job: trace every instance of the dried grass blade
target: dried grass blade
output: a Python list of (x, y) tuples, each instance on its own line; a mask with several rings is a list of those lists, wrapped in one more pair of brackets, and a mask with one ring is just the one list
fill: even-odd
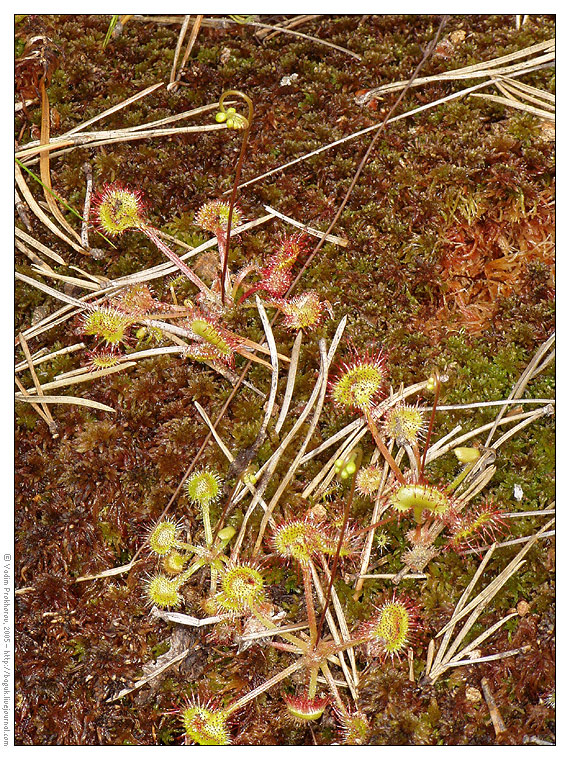
[(52, 232), (71, 246), (75, 250), (79, 252), (85, 253), (83, 248), (59, 229), (49, 218), (37, 203), (29, 189), (23, 177), (20, 167), (15, 163), (15, 179), (18, 186), (27, 203), (31, 210), (42, 223)]
[[(535, 369), (541, 362), (544, 355), (549, 352), (555, 340), (555, 334), (553, 334), (541, 345), (513, 388), (507, 399), (514, 399), (521, 398), (527, 385), (531, 378)], [(498, 424), (508, 409), (506, 404), (499, 412), (488, 436), (485, 445), (487, 448), (492, 440)]]
[(62, 257), (57, 253), (52, 251), (43, 244), (33, 238), (33, 237), (17, 227), (14, 230), (16, 237), (20, 238), (21, 240), (34, 247), (49, 258), (62, 265), (66, 265), (66, 263)]
[(283, 403), (280, 412), (278, 420), (275, 427), (275, 434), (279, 433), (285, 421), (293, 394), (301, 345), (303, 334), (300, 329), (295, 339), (291, 354), (289, 370)]
[(49, 426), (49, 420), (47, 416), (43, 410), (43, 405), (39, 402), (37, 398), (31, 398), (28, 392), (22, 384), (17, 375), (15, 378), (15, 382), (21, 392), (22, 398), (18, 399), (32, 404), (33, 408), (41, 419)]
[[(484, 432), (493, 428), (495, 421), (479, 427), (461, 436), (434, 450), (435, 445), (429, 449), (426, 459), (426, 464), (444, 455), (454, 448)], [(501, 420), (497, 425), (503, 425), (523, 419), (526, 419), (536, 414), (537, 410), (510, 416)], [(542, 411), (546, 414), (547, 407), (544, 407)]]
[[(347, 652), (352, 654), (351, 661), (351, 665), (353, 668), (353, 673), (350, 672), (346, 664), (343, 651), (338, 653), (339, 661), (347, 682), (347, 684), (355, 700), (357, 699), (356, 687), (358, 683), (357, 673), (355, 668), (356, 664), (354, 660), (354, 651), (351, 647)], [(345, 634), (345, 638), (341, 637), (333, 617), (331, 609), (327, 609), (326, 614), (327, 625), (328, 623), (334, 642), (340, 644), (350, 638), (350, 633)], [(325, 604), (325, 594), (317, 572), (312, 561), (310, 567), (312, 576), (321, 607)], [(346, 619), (343, 624), (346, 626)]]
[(45, 277), (50, 277), (91, 291), (95, 291), (99, 290), (99, 285), (92, 282), (73, 277), (60, 274), (48, 268), (44, 265), (43, 267), (36, 264), (32, 269)]
[[(455, 620), (464, 607), (466, 602), (492, 556), (496, 547), (494, 543), (489, 549), (472, 578), (470, 582), (462, 594), (456, 605), (447, 630), (438, 650), (435, 660), (433, 660), (433, 668), (438, 667), (445, 655), (455, 627)], [(432, 668), (426, 668), (426, 676), (430, 673)], [(442, 632), (441, 631), (436, 635), (436, 639)]]
[(176, 89), (177, 84), (176, 83), (180, 81), (183, 71), (195, 43), (203, 20), (203, 14), (197, 14), (191, 32), (190, 36), (176, 79), (173, 89)]
[[(249, 185), (257, 182), (307, 159), (351, 140), (355, 139), (375, 130), (383, 123), (379, 122), (371, 126), (351, 134), (345, 137), (323, 146), (290, 161), (240, 184), (237, 189), (241, 189)], [(387, 125), (395, 122), (445, 103), (459, 98), (472, 92), (485, 88), (494, 83), (494, 80), (490, 80), (456, 92), (393, 117), (388, 120)]]
[(480, 98), (511, 107), (539, 116), (544, 119), (554, 120), (555, 116), (552, 112), (543, 110), (517, 100), (513, 98), (507, 98), (490, 94), (473, 93), (470, 97)]
[(518, 617), (518, 612), (514, 612), (508, 614), (491, 626), (473, 641), (465, 647), (458, 653), (454, 657), (455, 660), (465, 657), (471, 651), (476, 648), (488, 638), (506, 622), (514, 617)]
[[(432, 82), (451, 80), (462, 78), (474, 78), (478, 75), (496, 75), (500, 69), (494, 67), (499, 67), (503, 64), (545, 51), (550, 56), (554, 52), (555, 40), (550, 39), (511, 54), (457, 69), (440, 74), (417, 78), (412, 86), (418, 86)], [(364, 104), (380, 94), (399, 90), (407, 85), (407, 79), (373, 88), (356, 101), (360, 104)], [(536, 63), (532, 61), (525, 64)]]
[(190, 15), (185, 15), (182, 24), (179, 34), (176, 47), (170, 74), (168, 89), (170, 90), (172, 85), (173, 85), (176, 77), (176, 72), (178, 61), (184, 40), (190, 21)]
[(31, 250), (23, 243), (19, 240), (15, 240), (15, 245), (16, 249), (23, 253), (35, 266), (36, 270), (39, 270), (43, 274), (47, 275), (54, 272), (53, 271), (50, 266), (39, 257), (36, 253)]
[(344, 247), (348, 247), (348, 240), (334, 235), (326, 235), (320, 231), (310, 227), (287, 216), (267, 205), (264, 205), (264, 209), (275, 216), (302, 230), (306, 233), (315, 237), (321, 238), (326, 237), (326, 241)]
[[(54, 381), (46, 383), (40, 387), (44, 390), (51, 390), (55, 388), (68, 386), (86, 382), (106, 376), (123, 370), (136, 365), (136, 362), (127, 361), (116, 366), (94, 372), (90, 372), (70, 380)], [(34, 393), (35, 389), (27, 389), (30, 394)]]
[(281, 28), (270, 25), (257, 22), (251, 22), (245, 21), (244, 25), (256, 27), (262, 29), (274, 30), (278, 32), (295, 36), (329, 47), (346, 54), (360, 61), (362, 60), (362, 56), (347, 49), (316, 37), (293, 31), (292, 29), (281, 27)]
[(326, 352), (326, 345), (324, 340), (319, 340), (319, 347), (321, 354), (321, 371), (317, 382), (320, 386), (320, 389), (318, 398), (310, 425), (300, 449), (284, 477), (283, 478), (270, 502), (267, 511), (262, 518), (256, 542), (253, 552), (255, 556), (260, 550), (262, 540), (271, 515), (278, 502), (294, 475), (299, 465), (301, 459), (313, 435), (319, 420), (323, 405), (327, 388), (327, 382), (329, 365), (329, 361)]
[[(29, 348), (25, 339), (21, 333), (19, 333), (20, 344), (26, 359), (30, 373), (38, 397), (43, 397), (44, 395), (35, 370)], [(46, 403), (41, 403), (42, 409), (48, 420), (48, 425), (50, 432), (54, 438), (60, 437), (57, 431), (57, 426)]]
[(453, 616), (451, 620), (438, 632), (437, 637), (445, 632), (450, 626), (469, 613), (482, 601), (487, 601), (492, 598), (499, 589), (513, 573), (520, 563), (523, 558), (537, 541), (551, 526), (556, 520), (551, 519), (531, 538), (501, 573), (474, 599), (459, 613)]
[(21, 273), (16, 270), (15, 275), (16, 279), (20, 280), (44, 292), (65, 303), (84, 308), (84, 304), (80, 301), (57, 290)]
[(116, 112), (126, 107), (139, 100), (163, 86), (163, 81), (148, 87), (116, 105), (104, 111), (98, 115), (82, 123), (60, 136), (60, 140), (66, 138), (83, 130), (87, 127)]
[[(80, 397), (62, 396), (42, 396), (41, 398), (43, 403), (48, 404), (66, 404), (90, 407), (95, 409), (99, 409), (105, 411), (113, 412), (117, 411), (111, 407), (104, 404)], [(15, 399), (16, 401), (36, 404), (40, 403), (38, 397), (33, 397), (17, 394), (16, 393)]]
[[(44, 184), (44, 195), (46, 202), (54, 217), (66, 231), (74, 237), (83, 248), (80, 236), (77, 233), (69, 224), (61, 212), (53, 195), (53, 190), (51, 182), (50, 163), (49, 151), (45, 151), (40, 154), (40, 175), (41, 179)], [(41, 114), (40, 145), (44, 145), (49, 144), (50, 138), (50, 108), (45, 83), (44, 77), (40, 80)]]
[[(32, 354), (32, 359), (35, 366), (45, 360), (48, 355), (46, 353), (48, 349), (44, 347)], [(14, 369), (16, 373), (20, 372), (25, 369), (26, 369), (28, 365), (27, 361), (24, 360), (17, 364), (16, 364)], [(82, 347), (84, 347), (84, 344), (76, 344)], [(67, 351), (70, 349), (62, 349), (60, 351)], [(53, 353), (59, 353), (58, 351)]]
[(123, 689), (115, 696), (106, 700), (106, 703), (112, 703), (137, 690), (156, 677), (173, 665), (183, 659), (189, 654), (191, 647), (188, 647), (155, 670), (150, 674), (139, 680), (130, 688)]

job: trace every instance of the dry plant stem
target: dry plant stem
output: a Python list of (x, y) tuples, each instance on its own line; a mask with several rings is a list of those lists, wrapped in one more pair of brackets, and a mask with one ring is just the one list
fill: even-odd
[[(222, 441), (210, 419), (205, 411), (198, 402), (193, 402), (206, 423), (212, 436), (230, 463), (234, 462), (234, 457)], [(227, 510), (233, 503), (237, 503), (241, 497), (235, 498), (236, 493), (239, 487), (243, 485), (242, 481), (238, 480), (226, 507)], [(248, 491), (255, 496), (257, 492), (253, 484), (247, 482), (244, 487), (244, 492)], [(221, 527), (222, 517), (224, 520), (227, 513), (225, 509), (217, 527), (216, 533)], [(260, 497), (259, 502), (264, 510), (267, 510), (267, 506), (264, 500)], [(270, 520), (273, 528), (274, 521)]]
[(228, 215), (228, 221), (224, 241), (224, 251), (222, 264), (221, 287), (221, 304), (225, 305), (225, 295), (227, 272), (229, 249), (233, 211), (237, 195), (237, 191), (249, 135), (253, 119), (253, 103), (249, 97), (240, 91), (234, 90), (228, 90), (222, 94), (219, 103), (219, 107), (220, 111), (224, 110), (223, 102), (226, 97), (230, 95), (237, 95), (241, 97), (246, 101), (249, 111), (247, 121), (247, 125), (243, 131), (242, 142), (239, 156), (235, 171), (235, 176), (230, 199)]
[(286, 388), (283, 402), (277, 422), (275, 426), (275, 433), (279, 434), (284, 423), (288, 412), (294, 389), (301, 344), (303, 335), (302, 330), (299, 330), (295, 339), (292, 350)]
[(426, 666), (425, 676), (429, 676), (434, 668), (438, 667), (442, 661), (454, 631), (455, 624), (454, 619), (463, 609), (468, 598), (491, 558), (496, 547), (492, 545), (487, 552), (467, 587), (462, 594), (457, 603), (450, 622), (451, 624), (446, 631), (435, 658), (433, 660), (433, 652), (435, 645), (435, 640), (430, 641), (431, 653), (431, 658), (429, 657)]
[(187, 62), (198, 35), (201, 24), (203, 19), (203, 15), (198, 14), (195, 19), (188, 43), (175, 81), (168, 87), (173, 91), (178, 90), (178, 85), (182, 76), (184, 68)]
[(143, 232), (167, 258), (179, 268), (201, 292), (207, 295), (211, 295), (211, 291), (193, 271), (167, 246), (163, 242), (158, 235), (155, 229), (145, 225), (139, 229)]
[(320, 18), (320, 15), (301, 15), (283, 23), (275, 25), (275, 31), (269, 33), (269, 32), (262, 30), (256, 34), (260, 39), (268, 41), (282, 33), (283, 29), (292, 29), (314, 19)]
[(150, 139), (186, 134), (202, 133), (221, 130), (225, 128), (223, 124), (210, 124), (212, 125), (192, 126), (162, 129), (146, 129), (110, 130), (102, 132), (90, 133), (74, 136), (68, 140), (51, 143), (49, 145), (31, 148), (24, 151), (19, 151), (15, 154), (17, 158), (29, 158), (23, 162), (27, 167), (39, 162), (36, 154), (54, 150), (52, 158), (63, 156), (79, 147), (92, 149), (101, 146), (144, 139)]
[(135, 682), (135, 684), (130, 688), (124, 689), (113, 697), (106, 700), (107, 703), (112, 703), (137, 690), (169, 668), (173, 665), (187, 657), (192, 647), (189, 647), (174, 657), (162, 666), (157, 669), (147, 676)]
[[(84, 304), (79, 300), (65, 294), (32, 278), (17, 271), (15, 271), (15, 278), (24, 282), (32, 286), (65, 303), (83, 308), (84, 308)], [(27, 335), (26, 337), (31, 337)]]
[[(299, 222), (285, 215), (268, 205), (264, 205), (264, 209), (284, 221), (285, 221), (299, 229), (303, 230), (303, 232), (309, 235), (320, 238), (324, 238), (324, 233)], [(324, 241), (345, 247), (347, 247), (349, 242), (347, 239), (332, 235), (328, 235)]]
[(268, 511), (264, 514), (262, 518), (256, 543), (253, 552), (254, 556), (259, 553), (264, 534), (268, 524), (271, 514), (296, 471), (307, 446), (313, 435), (320, 417), (326, 394), (329, 363), (327, 355), (325, 341), (321, 339), (319, 343), (322, 370), (320, 374), (320, 390), (314, 414), (305, 438), (291, 466), (279, 485), (271, 501), (268, 506)]
[[(353, 597), (355, 601), (359, 598), (362, 587), (363, 587), (364, 577), (368, 568), (372, 551), (375, 529), (374, 527), (368, 534), (362, 553), (359, 575), (355, 587), (355, 591)], [(383, 468), (381, 480), (375, 501), (371, 520), (372, 526), (377, 523), (384, 512), (390, 507), (387, 503), (383, 505), (381, 496), (385, 487), (389, 471), (389, 467), (387, 462), (385, 462)], [(393, 444), (392, 440), (390, 448)]]
[(32, 225), (29, 217), (27, 205), (23, 202), (18, 192), (17, 188), (14, 189), (15, 195), (15, 207), (20, 219), (28, 231), (31, 232), (33, 231)]
[(542, 417), (550, 415), (553, 413), (553, 407), (549, 405), (545, 408), (534, 411), (527, 419), (521, 421), (515, 426), (504, 433), (496, 442), (492, 444), (491, 448), (496, 450), (509, 438), (517, 432)]
[(273, 333), (266, 312), (262, 303), (258, 296), (256, 296), (256, 304), (261, 319), (270, 353), (272, 372), (270, 391), (263, 421), (255, 441), (253, 447), (259, 449), (265, 438), (268, 425), (272, 415), (276, 397), (278, 384), (278, 373), (279, 367), (277, 349)]
[(277, 684), (290, 676), (305, 666), (304, 661), (299, 661), (294, 663), (287, 668), (276, 675), (230, 705), (225, 709), (225, 713), (229, 715), (245, 706), (248, 703)]
[(534, 371), (531, 376), (531, 379), (533, 379), (537, 376), (554, 360), (555, 356), (555, 350), (554, 348), (547, 357)]
[(263, 631), (257, 631), (240, 636), (240, 641), (244, 642), (251, 641), (262, 638), (269, 638), (282, 633), (291, 633), (308, 628), (305, 623), (300, 623), (298, 624), (294, 624), (287, 626), (279, 626), (274, 629)]
[(172, 90), (174, 82), (175, 82), (177, 65), (183, 43), (190, 21), (190, 15), (185, 15), (178, 38), (173, 61), (170, 74), (169, 83), (167, 87), (168, 90)]
[[(354, 658), (354, 650), (348, 647), (347, 652), (351, 661), (352, 671), (352, 675), (346, 663), (343, 652), (339, 650), (338, 655), (339, 662), (345, 676), (348, 687), (355, 701), (357, 697), (356, 686), (358, 682), (357, 676), (356, 665)], [(342, 639), (334, 620), (331, 610), (329, 609), (326, 614), (326, 619), (334, 641), (339, 647), (345, 645), (345, 639)], [(321, 607), (323, 607), (325, 599), (325, 594), (315, 567), (311, 561), (311, 572)], [(335, 607), (340, 625), (343, 620), (345, 625), (347, 625), (340, 607), (340, 616), (335, 602)], [(346, 635), (346, 640), (349, 640), (349, 635)]]
[(487, 678), (483, 678), (481, 681), (481, 686), (485, 700), (487, 704), (495, 732), (496, 736), (506, 731), (506, 727), (503, 721), (489, 686)]
[(555, 404), (555, 398), (539, 398), (537, 399), (518, 399), (502, 400), (483, 402), (476, 402), (468, 404), (459, 404), (438, 406), (436, 411), (445, 411), (476, 408), (482, 408), (512, 404), (520, 405), (521, 404)]
[(401, 484), (405, 484), (406, 481), (399, 467), (383, 442), (379, 434), (375, 423), (368, 410), (365, 411), (366, 419), (370, 431), (378, 448), (389, 465), (394, 475)]
[[(47, 349), (44, 348), (32, 355), (33, 364), (36, 366), (40, 364), (53, 359), (54, 357), (68, 354), (85, 348), (85, 343), (77, 343), (48, 354), (44, 353)], [(27, 361), (23, 361), (15, 366), (15, 371), (16, 373), (20, 372), (28, 367)]]
[(317, 447), (309, 451), (302, 459), (301, 464), (302, 464), (317, 456), (338, 441), (357, 432), (363, 428), (363, 421), (360, 419), (356, 419), (329, 438)]
[(538, 97), (532, 95), (519, 87), (519, 84), (507, 77), (498, 81), (496, 85), (497, 87), (507, 98), (514, 99), (521, 103), (520, 98), (524, 98), (524, 100), (540, 106), (551, 114), (550, 119), (555, 111), (555, 105)]
[[(44, 197), (48, 207), (55, 218), (64, 229), (75, 238), (76, 241), (81, 244), (81, 238), (63, 216), (52, 193), (49, 152), (44, 152), (40, 154), (40, 176), (44, 186)], [(45, 81), (45, 77), (41, 77), (39, 85), (41, 100), (41, 124), (40, 143), (45, 144), (49, 143), (50, 135), (50, 110)]]
[(489, 662), (527, 652), (532, 649), (532, 645), (525, 645), (516, 649), (504, 651), (496, 654), (483, 657), (472, 658), (468, 658), (464, 660), (455, 660), (448, 664), (448, 668), (455, 667), (469, 666), (485, 662)]
[[(114, 413), (117, 411), (111, 407), (104, 404), (80, 397), (62, 396), (42, 396), (42, 404), (68, 404), (88, 407)], [(17, 401), (30, 403), (34, 405), (40, 403), (36, 397), (32, 398), (28, 395), (25, 395), (25, 390), (22, 395), (16, 394), (14, 399)]]
[[(240, 189), (273, 175), (307, 159), (352, 140), (356, 139), (377, 129), (382, 123), (378, 123), (340, 139), (332, 142), (257, 176), (241, 184), (239, 188)], [(489, 81), (461, 90), (439, 99), (418, 107), (389, 119), (387, 123), (391, 124), (443, 104), (459, 98), (470, 93), (487, 87), (495, 83), (496, 79), (490, 79)], [(520, 76), (538, 69), (543, 68), (543, 66), (537, 66), (512, 73), (511, 77)]]
[[(437, 442), (430, 448), (426, 460), (427, 464), (444, 455), (454, 448), (484, 432), (493, 428), (495, 421), (494, 421), (473, 430), (461, 436), (442, 446), (438, 445), (442, 442)], [(533, 411), (507, 417), (502, 419), (498, 424), (503, 425), (523, 419), (527, 419), (537, 413)], [(547, 415), (549, 407), (544, 407), (541, 411)], [(456, 428), (452, 433), (458, 432)]]
[(477, 93), (470, 96), (471, 97), (480, 98), (511, 107), (533, 114), (547, 120), (551, 120), (554, 121), (555, 117), (553, 113), (521, 102), (511, 97), (507, 98), (490, 94), (485, 94)]
[(515, 572), (515, 568), (519, 567), (524, 557), (536, 542), (554, 523), (554, 519), (551, 519), (531, 538), (501, 573), (473, 600), (468, 604), (456, 615), (438, 632), (437, 637), (447, 631), (449, 627), (468, 614), (482, 601), (487, 602), (493, 597), (511, 575)]
[[(397, 574), (395, 573), (390, 573), (386, 574), (365, 574), (359, 576), (359, 580), (364, 579), (382, 579), (391, 580), (395, 578)], [(413, 579), (426, 579), (429, 577), (425, 574), (421, 573), (408, 573), (405, 577), (406, 580)], [(359, 592), (352, 597), (354, 598), (358, 598)]]
[[(507, 518), (513, 518), (526, 517), (546, 515), (551, 514), (555, 514), (556, 510), (550, 507), (544, 510), (532, 511), (524, 511), (505, 513), (502, 514), (502, 517)], [(501, 544), (496, 545), (500, 546)]]
[(435, 416), (441, 388), (441, 382), (436, 373), (435, 380), (435, 395), (426, 438), (423, 456), (420, 468), (420, 479), (423, 477), (425, 468), (427, 452), (430, 445), (434, 422), (435, 420)]
[[(551, 39), (510, 54), (469, 66), (430, 76), (417, 78), (412, 86), (417, 87), (427, 83), (461, 79), (472, 79), (483, 76), (494, 76), (504, 72), (500, 65), (545, 51), (547, 60), (554, 60), (555, 39)], [(387, 84), (370, 90), (356, 102), (363, 104), (382, 93), (396, 91), (408, 85), (408, 79)], [(535, 65), (537, 61), (543, 62), (544, 55), (536, 59), (524, 62), (516, 66)]]
[(321, 669), (327, 681), (329, 687), (333, 695), (338, 707), (340, 711), (344, 716), (348, 716), (348, 711), (342, 700), (334, 679), (326, 662), (321, 663)]
[[(538, 350), (533, 358), (513, 388), (508, 400), (515, 399), (519, 399), (523, 394), (526, 387), (532, 376), (534, 371), (541, 362), (545, 354), (549, 352), (555, 340), (555, 334), (552, 334), (542, 345)], [(484, 446), (489, 446), (493, 438), (497, 425), (509, 407), (505, 404), (500, 411), (496, 418), (494, 427), (490, 431)]]
[(145, 97), (159, 88), (163, 86), (163, 82), (155, 84), (137, 93), (133, 96), (108, 109), (94, 117), (82, 123), (60, 136), (61, 139), (67, 138), (71, 135), (81, 131), (92, 124), (120, 110)]
[(49, 420), (46, 414), (42, 411), (45, 406), (45, 402), (40, 406), (40, 402), (36, 399), (30, 399), (29, 394), (22, 384), (16, 375), (15, 380), (16, 385), (20, 388), (21, 392), (21, 397), (16, 400), (24, 401), (32, 404), (33, 408), (43, 421), (49, 426)]
[[(501, 548), (507, 546), (515, 545), (521, 543), (523, 543), (533, 536), (525, 536), (519, 538), (497, 544), (496, 543), (496, 548)], [(488, 548), (488, 546), (484, 546), (468, 550), (467, 550), (462, 553), (466, 555), (475, 553), (478, 554), (482, 551)], [(550, 530), (552, 531), (547, 531), (540, 536), (541, 539), (548, 538), (546, 537), (554, 536), (556, 532), (555, 530)], [(535, 513), (538, 514), (551, 514), (554, 512), (551, 510), (547, 510), (542, 513)]]
[(282, 33), (288, 34), (312, 41), (322, 45), (327, 46), (344, 53), (360, 61), (363, 60), (361, 56), (347, 49), (324, 40), (298, 32), (296, 32), (289, 28), (270, 25), (257, 22), (244, 22), (244, 25), (258, 27), (256, 28), (272, 30)]
[(322, 247), (327, 237), (332, 231), (345, 208), (356, 184), (381, 134), (385, 128), (388, 121), (400, 103), (435, 47), (448, 18), (447, 16), (443, 16), (437, 31), (433, 39), (428, 45), (420, 62), (413, 73), (405, 88), (395, 102), (388, 112), (378, 128), (369, 146), (361, 160), (347, 191), (333, 219), (326, 230), (322, 239), (317, 245), (304, 263), (301, 269), (288, 290), (286, 296), (290, 294), (303, 274)]
[[(56, 273), (49, 266), (45, 264), (41, 267), (36, 264), (31, 267), (35, 270), (34, 271), (46, 277), (69, 283), (90, 291), (96, 291), (99, 289), (99, 285), (92, 282), (73, 277), (70, 277)], [(16, 241), (16, 246), (19, 247), (18, 241)]]
[(87, 221), (90, 217), (92, 190), (92, 170), (89, 163), (85, 162), (82, 167), (86, 176), (86, 189), (83, 212), (83, 219), (81, 231), (81, 245), (87, 250), (89, 249), (88, 230), (88, 223)]
[(507, 621), (514, 617), (518, 617), (518, 612), (510, 613), (491, 626), (472, 642), (466, 646), (455, 656), (455, 653), (461, 642), (456, 640), (453, 645), (446, 654), (446, 659), (458, 661), (468, 655), (472, 651), (478, 647)]
[(82, 247), (58, 228), (45, 213), (38, 204), (31, 193), (23, 177), (20, 167), (15, 163), (15, 179), (19, 189), (27, 203), (30, 209), (39, 220), (52, 232), (69, 245), (75, 250), (79, 252), (85, 253)]
[(261, 498), (273, 474), (282, 455), (295, 436), (309, 414), (319, 396), (322, 380), (328, 371), (328, 367), (333, 358), (347, 323), (346, 315), (339, 324), (336, 331), (328, 353), (326, 357), (321, 353), (321, 365), (318, 377), (311, 395), (302, 412), (289, 432), (272, 456), (261, 469), (263, 475), (253, 500), (246, 513), (232, 552), (232, 559), (236, 560), (245, 534), (247, 523), (256, 505)]
[[(21, 347), (24, 353), (28, 366), (38, 397), (43, 397), (43, 392), (35, 371), (31, 355), (26, 341), (21, 332), (19, 335)], [(53, 438), (58, 438), (57, 426), (46, 403), (42, 403), (41, 406), (47, 421), (48, 427)]]
[(158, 609), (154, 606), (151, 611), (152, 616), (165, 621), (175, 623), (181, 625), (186, 625), (192, 627), (202, 627), (220, 622), (227, 619), (232, 619), (233, 615), (228, 614), (220, 615), (204, 618), (198, 618), (181, 613), (171, 612)]
[[(109, 137), (127, 136), (140, 131), (144, 132), (154, 128), (186, 119), (190, 117), (202, 114), (217, 108), (217, 103), (202, 106), (157, 120), (117, 130), (104, 130), (96, 132), (89, 132), (71, 137), (61, 136), (50, 141), (49, 145), (40, 145), (39, 141), (32, 141), (22, 148), (16, 153), (16, 158), (29, 157), (23, 162), (27, 165), (36, 163), (38, 159), (33, 157), (38, 153), (56, 149), (66, 146), (72, 146), (69, 150), (96, 140), (103, 140)], [(68, 150), (53, 153), (53, 157), (69, 151)], [(148, 89), (153, 90), (163, 85), (161, 83)], [(102, 118), (104, 114), (102, 114), (94, 120)], [(82, 129), (84, 125), (80, 125), (77, 130)]]
[[(334, 640), (336, 644), (343, 645), (351, 638), (342, 605), (333, 584), (331, 588), (331, 598), (342, 636), (342, 638), (338, 631), (333, 618), (330, 606), (326, 614), (326, 620)], [(359, 680), (354, 651), (352, 646), (345, 651), (350, 661), (352, 673), (349, 672), (344, 661), (343, 652), (339, 652), (339, 660), (349, 687), (355, 700), (357, 699), (356, 688)], [(325, 601), (325, 595), (320, 583), (316, 569), (311, 562), (311, 569), (315, 585), (321, 606), (323, 608)], [(322, 561), (323, 567), (327, 581), (330, 581), (330, 571), (324, 557), (322, 557)]]
[(359, 451), (355, 462), (356, 468), (352, 478), (351, 488), (349, 496), (345, 503), (342, 525), (333, 561), (323, 607), (318, 627), (317, 641), (320, 640), (327, 610), (329, 605), (334, 581), (336, 577), (342, 545), (346, 531), (356, 485), (356, 479), (362, 458), (361, 452)]
[[(42, 392), (56, 388), (68, 386), (86, 382), (103, 377), (110, 374), (121, 371), (130, 367), (135, 366), (136, 362), (125, 362), (120, 365), (101, 370), (86, 373), (70, 378), (48, 382), (40, 386)], [(28, 388), (27, 391), (31, 396), (37, 392), (35, 388)]]

